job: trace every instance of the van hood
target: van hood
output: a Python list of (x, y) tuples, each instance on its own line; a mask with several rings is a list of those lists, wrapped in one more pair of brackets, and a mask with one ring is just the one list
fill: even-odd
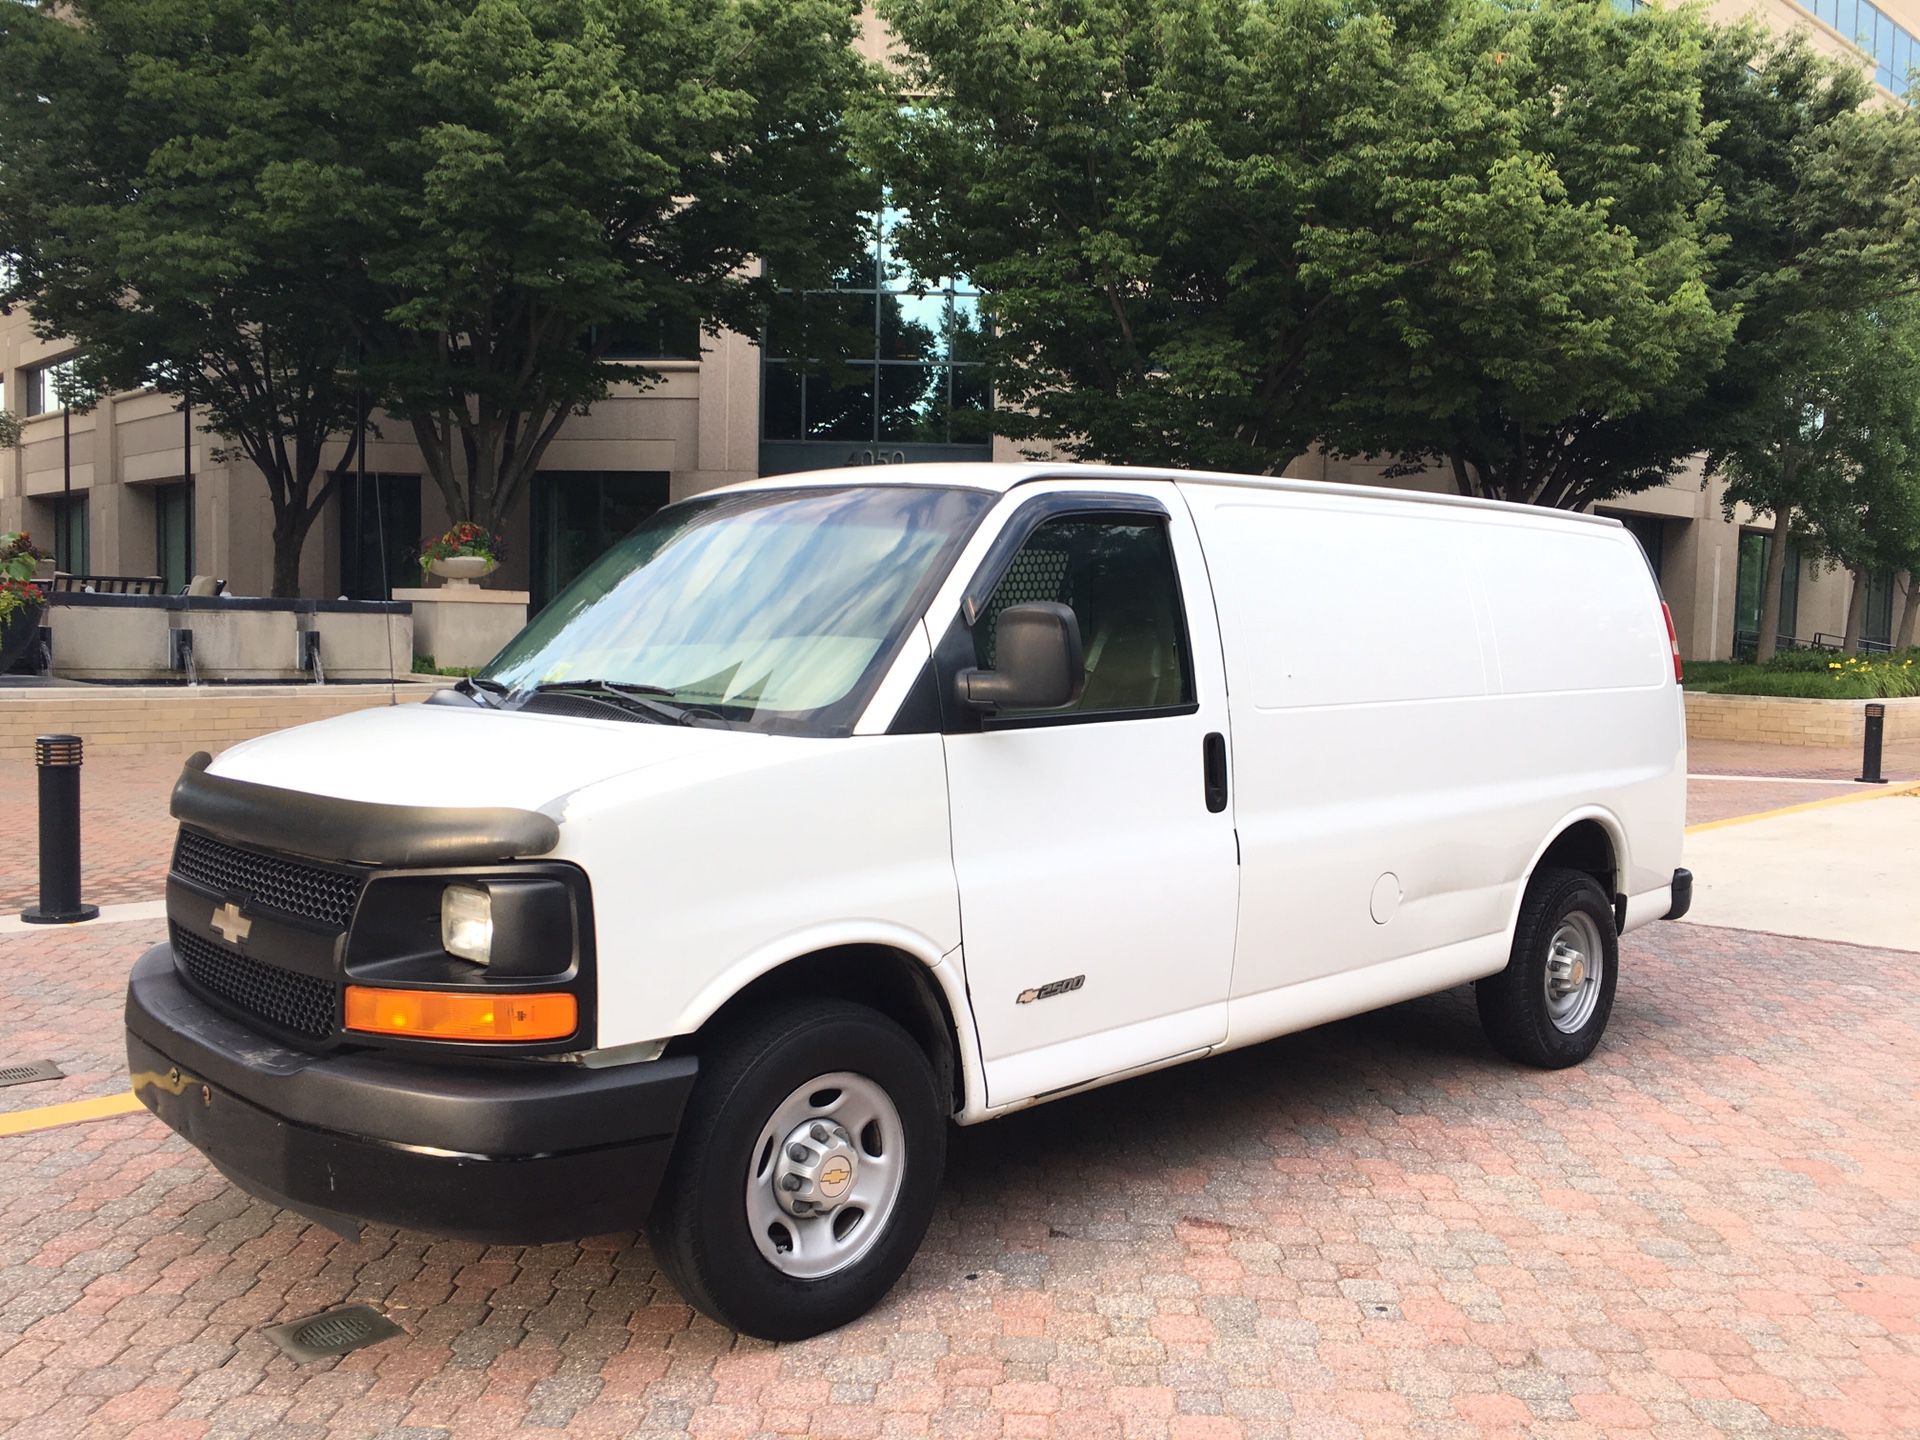
[(245, 741), (221, 753), (209, 768), (212, 775), (341, 799), (394, 805), (501, 806), (543, 811), (557, 818), (567, 796), (584, 787), (635, 771), (767, 741), (768, 737), (745, 731), (611, 719), (605, 721), (464, 706), (408, 703), (362, 710)]

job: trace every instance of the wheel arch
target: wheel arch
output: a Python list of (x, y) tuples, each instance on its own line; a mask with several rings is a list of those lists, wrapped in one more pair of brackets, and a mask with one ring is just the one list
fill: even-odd
[(1535, 851), (1525, 869), (1513, 901), (1507, 929), (1511, 937), (1529, 884), (1543, 867), (1569, 868), (1593, 876), (1601, 885), (1615, 911), (1617, 934), (1622, 927), (1624, 878), (1627, 873), (1628, 856), (1625, 832), (1616, 814), (1599, 806), (1585, 806), (1564, 816)]
[(955, 1115), (969, 1107), (970, 1092), (979, 1087), (969, 1010), (956, 967), (918, 947), (908, 948), (896, 939), (843, 939), (799, 947), (783, 958), (755, 966), (721, 994), (711, 990), (702, 996), (699, 1018), (670, 1048), (697, 1054), (703, 1040), (737, 1023), (744, 1016), (787, 1000), (833, 998), (868, 1006), (898, 1023), (924, 1052)]

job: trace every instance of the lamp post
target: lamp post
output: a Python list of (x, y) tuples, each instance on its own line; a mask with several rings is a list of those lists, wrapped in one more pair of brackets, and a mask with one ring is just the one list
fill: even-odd
[(70, 573), (74, 573), (71, 536), (72, 526), (71, 445), (71, 405), (69, 396), (61, 394), (63, 430), (63, 485), (61, 515), (56, 537), (56, 564)]
[(192, 454), (192, 442), (191, 401), (183, 398), (182, 404), (183, 424), (183, 470), (185, 493), (185, 553), (187, 580), (191, 582), (196, 571), (195, 560), (195, 490)]

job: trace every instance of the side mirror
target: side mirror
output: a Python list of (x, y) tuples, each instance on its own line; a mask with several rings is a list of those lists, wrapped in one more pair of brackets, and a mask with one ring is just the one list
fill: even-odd
[(1070, 607), (1057, 603), (1037, 602), (1009, 606), (1000, 612), (996, 624), (996, 670), (968, 669), (957, 676), (958, 697), (963, 704), (988, 712), (1004, 709), (1058, 709), (1078, 700), (1085, 682), (1085, 666), (1077, 618)]

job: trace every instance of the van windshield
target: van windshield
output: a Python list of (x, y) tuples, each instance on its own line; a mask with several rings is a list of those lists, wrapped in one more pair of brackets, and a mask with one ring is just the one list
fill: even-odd
[(545, 688), (618, 690), (664, 715), (723, 720), (762, 728), (825, 734), (848, 732), (908, 627), (917, 619), (992, 497), (981, 491), (904, 484), (743, 492), (695, 499), (660, 510), (594, 563), (543, 610), (476, 678), (512, 706)]

